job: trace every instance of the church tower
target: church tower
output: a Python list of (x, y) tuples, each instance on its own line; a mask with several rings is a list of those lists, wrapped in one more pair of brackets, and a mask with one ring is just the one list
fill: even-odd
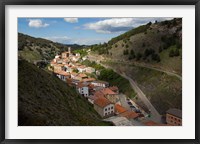
[(68, 51), (70, 55), (71, 52), (71, 47), (68, 47)]

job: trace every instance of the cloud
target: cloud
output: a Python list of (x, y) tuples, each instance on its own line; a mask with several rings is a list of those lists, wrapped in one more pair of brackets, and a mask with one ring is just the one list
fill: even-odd
[(28, 23), (29, 27), (39, 28), (44, 27), (50, 26), (49, 25), (49, 24), (41, 22), (43, 21), (39, 19), (30, 19), (29, 21), (29, 25)]
[(66, 36), (53, 36), (51, 37), (44, 37), (44, 39), (46, 39), (50, 40), (54, 42), (58, 42), (61, 43), (66, 44), (71, 41), (71, 38), (70, 38)]
[(64, 21), (71, 23), (77, 23), (78, 22), (78, 18), (64, 18)]
[(155, 22), (155, 20), (160, 21), (168, 19), (173, 19), (171, 18), (112, 18), (108, 19), (102, 20), (92, 23), (88, 23), (84, 25), (84, 28), (87, 29), (94, 30), (98, 33), (108, 33), (123, 32), (127, 31), (131, 29), (140, 25), (146, 24), (147, 23), (151, 21), (151, 22)]
[(89, 45), (94, 44), (107, 42), (110, 38), (72, 38), (65, 36), (55, 36), (51, 37), (42, 37), (45, 39), (52, 40), (50, 41), (66, 44), (74, 44), (85, 45)]

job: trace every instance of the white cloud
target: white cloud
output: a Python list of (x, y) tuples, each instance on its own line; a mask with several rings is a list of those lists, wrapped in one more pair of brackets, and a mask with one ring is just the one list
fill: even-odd
[(78, 22), (78, 18), (64, 18), (64, 21), (71, 23), (77, 23)]
[(42, 37), (45, 39), (52, 40), (50, 41), (66, 44), (75, 44), (84, 45), (88, 45), (102, 43), (106, 42), (111, 38), (72, 38), (65, 36), (55, 36), (51, 37)]
[(67, 43), (71, 41), (71, 38), (70, 38), (66, 36), (54, 36), (50, 37), (44, 37), (44, 39), (46, 39), (50, 40), (54, 42), (65, 43)]
[(88, 23), (84, 25), (85, 29), (95, 30), (96, 32), (101, 33), (105, 33), (122, 32), (127, 31), (131, 29), (140, 25), (146, 24), (147, 23), (151, 21), (152, 22), (156, 21), (155, 20), (159, 21), (169, 19), (173, 19), (171, 18), (109, 18), (111, 19), (107, 19), (92, 23)]
[(39, 19), (30, 19), (29, 21), (29, 25), (28, 23), (29, 27), (33, 27), (38, 28), (45, 27), (49, 26), (49, 24), (41, 22), (43, 21)]

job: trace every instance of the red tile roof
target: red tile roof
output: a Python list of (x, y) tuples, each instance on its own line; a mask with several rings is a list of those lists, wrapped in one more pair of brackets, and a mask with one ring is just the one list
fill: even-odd
[(121, 113), (128, 111), (126, 110), (128, 109), (126, 109), (120, 105), (119, 104), (115, 104), (115, 108), (116, 112)]
[(108, 88), (111, 89), (113, 91), (118, 91), (118, 87), (117, 86), (113, 86)]
[(95, 78), (87, 78), (82, 80), (85, 82), (90, 82), (95, 80)]
[(167, 126), (167, 124), (160, 124), (153, 121), (148, 121), (143, 123), (147, 126)]
[(98, 91), (97, 90), (94, 94), (95, 97), (104, 97), (104, 94), (102, 92)]
[(70, 74), (64, 71), (59, 71), (55, 72), (55, 73), (66, 76), (70, 76)]
[(97, 99), (94, 101), (94, 104), (98, 105), (99, 107), (103, 108), (110, 104), (112, 104), (109, 100), (104, 97), (101, 97)]
[(108, 88), (105, 88), (100, 91), (105, 95), (111, 95), (118, 94), (112, 91), (112, 90)]
[(126, 117), (126, 118), (130, 119), (134, 119), (139, 117), (140, 115), (138, 113), (131, 111), (127, 111), (125, 112), (120, 114), (120, 116)]
[(78, 76), (82, 78), (84, 77), (87, 77), (87, 75), (82, 73), (78, 74)]
[(83, 83), (78, 83), (77, 87), (80, 88), (84, 87), (88, 87), (88, 85)]

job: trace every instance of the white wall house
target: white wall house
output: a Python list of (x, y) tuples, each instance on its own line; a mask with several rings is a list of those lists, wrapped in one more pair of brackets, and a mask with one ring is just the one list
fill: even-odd
[(113, 116), (115, 112), (114, 105), (113, 103), (112, 103), (104, 97), (103, 97), (96, 99), (94, 102), (94, 108), (101, 117), (108, 117)]
[(81, 66), (77, 67), (77, 68), (80, 73), (82, 73), (86, 71), (86, 67), (84, 66)]
[(93, 84), (95, 86), (104, 87), (104, 88), (109, 86), (109, 83), (104, 81), (94, 81), (90, 83)]
[(84, 85), (85, 86), (78, 86), (78, 91), (82, 96), (87, 97), (89, 96), (89, 90), (88, 86)]
[(86, 70), (87, 73), (94, 73), (95, 71), (95, 69), (91, 67), (87, 67)]

